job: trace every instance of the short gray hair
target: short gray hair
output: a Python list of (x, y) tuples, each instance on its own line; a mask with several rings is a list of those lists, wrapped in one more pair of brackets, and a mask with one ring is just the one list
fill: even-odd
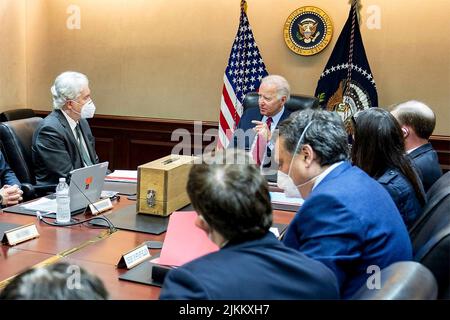
[(268, 75), (261, 80), (261, 84), (265, 83), (268, 84), (274, 85), (277, 89), (277, 99), (281, 99), (284, 96), (286, 96), (286, 100), (287, 102), (290, 98), (290, 86), (287, 80), (283, 77), (279, 75)]
[(53, 100), (53, 109), (61, 109), (65, 105), (68, 100), (73, 100), (79, 97), (81, 92), (84, 87), (88, 86), (89, 82), (87, 77), (83, 74), (78, 72), (68, 71), (58, 75), (51, 89)]
[(311, 123), (304, 136), (302, 145), (310, 145), (319, 158), (319, 163), (321, 166), (330, 165), (340, 161), (347, 160), (349, 156), (348, 136), (345, 129), (343, 121), (337, 113), (328, 111), (307, 109), (302, 111), (292, 113), (290, 117), (279, 125), (279, 135), (284, 138), (284, 146), (289, 153), (299, 152), (300, 148), (296, 150), (299, 140), (306, 126)]

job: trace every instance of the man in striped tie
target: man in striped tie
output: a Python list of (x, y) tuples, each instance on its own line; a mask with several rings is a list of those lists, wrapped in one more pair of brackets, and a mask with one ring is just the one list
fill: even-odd
[(234, 146), (243, 148), (247, 151), (251, 152), (256, 163), (262, 167), (270, 167), (272, 152), (274, 148), (274, 144), (271, 139), (274, 131), (277, 127), (279, 123), (288, 118), (291, 112), (283, 106), (289, 100), (290, 94), (290, 85), (284, 77), (277, 75), (269, 75), (262, 79), (259, 91), (258, 108), (250, 108), (244, 111), (237, 128), (242, 130), (236, 130), (234, 137)]

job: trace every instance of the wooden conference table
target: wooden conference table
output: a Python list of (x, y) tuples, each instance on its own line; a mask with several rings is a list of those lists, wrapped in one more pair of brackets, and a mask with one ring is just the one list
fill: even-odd
[[(102, 279), (112, 299), (158, 299), (160, 288), (117, 279), (119, 275), (127, 271), (126, 269), (118, 269), (116, 266), (122, 255), (146, 241), (152, 240), (163, 241), (166, 234), (156, 235), (119, 230), (110, 234), (107, 228), (100, 228), (83, 225), (67, 227), (50, 226), (38, 221), (36, 217), (5, 212), (1, 212), (0, 217), (0, 223), (12, 223), (21, 225), (35, 223), (41, 237), (21, 243), (15, 246), (2, 245), (0, 261), (0, 289), (6, 285), (9, 279), (24, 270), (37, 265), (54, 263), (58, 261), (79, 265)], [(287, 224), (294, 216), (294, 212), (274, 210), (274, 222)], [(114, 209), (104, 214), (106, 215), (135, 202), (122, 195), (119, 201), (113, 201)], [(152, 255), (156, 254), (161, 250), (150, 250)], [(83, 218), (83, 214), (76, 217)]]

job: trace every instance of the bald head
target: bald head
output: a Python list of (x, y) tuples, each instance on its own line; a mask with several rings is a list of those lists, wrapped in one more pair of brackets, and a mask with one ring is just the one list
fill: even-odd
[(436, 121), (434, 111), (425, 104), (418, 101), (412, 100), (397, 105), (393, 108), (391, 112), (403, 128), (404, 126), (408, 127), (414, 131), (418, 138), (428, 140), (434, 130)]

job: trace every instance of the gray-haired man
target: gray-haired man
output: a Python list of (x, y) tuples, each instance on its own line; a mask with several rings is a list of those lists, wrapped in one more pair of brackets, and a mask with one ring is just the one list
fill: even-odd
[(86, 76), (77, 72), (64, 72), (57, 77), (51, 91), (53, 98), (53, 110), (44, 120), (35, 132), (33, 136), (32, 155), (37, 183), (42, 185), (49, 184), (57, 184), (59, 177), (66, 177), (71, 170), (98, 163), (98, 157), (95, 151), (95, 141), (86, 118), (92, 118), (95, 112), (95, 108), (90, 95), (89, 82)]

